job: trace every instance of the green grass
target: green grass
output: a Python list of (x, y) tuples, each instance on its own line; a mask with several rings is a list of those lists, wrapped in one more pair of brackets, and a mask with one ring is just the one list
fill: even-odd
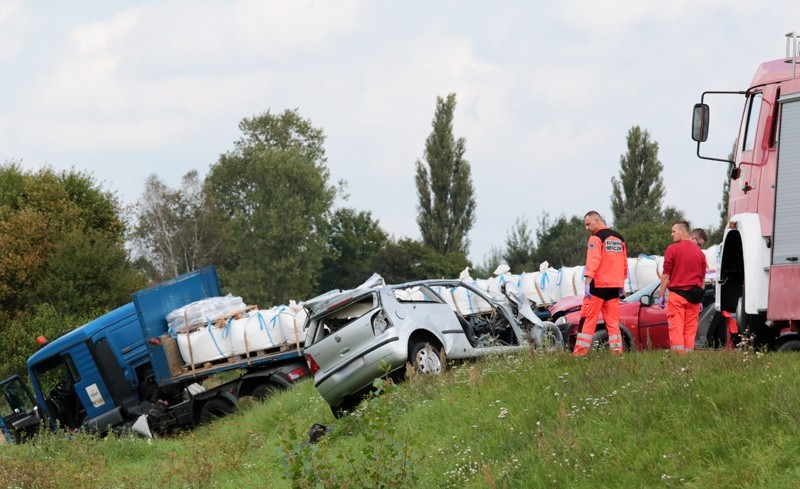
[[(264, 403), (243, 403), (237, 414), (180, 436), (150, 440), (135, 438), (47, 435), (25, 445), (0, 447), (0, 487), (222, 487), (498, 487), (697, 487), (797, 487), (800, 476), (800, 429), (796, 420), (800, 407), (800, 358), (795, 354), (756, 354), (734, 351), (675, 356), (665, 352), (639, 352), (620, 358), (602, 354), (576, 359), (568, 355), (522, 354), (457, 365), (440, 377), (414, 377), (363, 404), (354, 414), (337, 421), (308, 380)], [(303, 445), (308, 430), (315, 421), (335, 427), (317, 445)]]

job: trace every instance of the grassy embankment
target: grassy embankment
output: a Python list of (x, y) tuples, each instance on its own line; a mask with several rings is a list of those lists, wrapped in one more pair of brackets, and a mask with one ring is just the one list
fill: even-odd
[[(800, 480), (800, 424), (800, 358), (795, 354), (759, 354), (736, 352), (699, 352), (684, 358), (662, 352), (640, 352), (617, 358), (602, 353), (578, 360), (566, 355), (545, 356), (533, 353), (463, 364), (436, 378), (415, 377), (364, 404), (352, 415), (336, 421), (309, 381), (264, 403), (243, 403), (237, 414), (180, 436), (150, 440), (134, 438), (46, 435), (26, 445), (0, 447), (0, 487), (237, 487), (513, 487), (797, 487)], [(335, 428), (315, 445), (303, 445), (308, 430), (315, 421)]]

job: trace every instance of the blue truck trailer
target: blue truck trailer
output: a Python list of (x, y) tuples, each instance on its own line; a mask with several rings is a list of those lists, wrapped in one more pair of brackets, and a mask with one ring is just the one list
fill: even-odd
[[(28, 359), (27, 368), (32, 391), (18, 375), (0, 382), (0, 430), (5, 441), (14, 443), (33, 435), (41, 426), (105, 433), (110, 430), (121, 432), (132, 431), (147, 435), (191, 428), (207, 420), (228, 414), (235, 409), (241, 396), (265, 397), (273, 391), (289, 387), (297, 380), (310, 375), (299, 343), (286, 343), (261, 351), (238, 355), (202, 365), (189, 365), (181, 357), (175, 336), (168, 329), (166, 318), (168, 313), (194, 301), (222, 296), (215, 267), (208, 267), (133, 293), (132, 301), (46, 344)], [(219, 377), (222, 372), (229, 372), (224, 381), (211, 382), (214, 386), (203, 385), (206, 380)]]

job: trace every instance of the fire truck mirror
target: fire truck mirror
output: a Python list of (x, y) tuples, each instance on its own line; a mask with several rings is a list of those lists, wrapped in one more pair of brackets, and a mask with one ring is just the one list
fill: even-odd
[(695, 104), (693, 111), (692, 132), (692, 140), (699, 142), (705, 142), (708, 137), (708, 127), (710, 114), (710, 110), (708, 104)]

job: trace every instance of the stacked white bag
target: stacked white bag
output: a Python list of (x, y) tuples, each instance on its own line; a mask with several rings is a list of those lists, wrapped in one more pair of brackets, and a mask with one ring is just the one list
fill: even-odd
[(246, 307), (241, 297), (229, 295), (222, 297), (211, 297), (194, 302), (172, 311), (165, 318), (168, 324), (168, 330), (176, 339), (181, 356), (187, 363), (198, 364), (214, 361), (231, 356), (233, 352), (230, 334), (229, 324), (219, 321), (223, 319), (244, 311)]
[[(549, 267), (549, 263), (546, 261), (541, 263), (538, 272), (531, 273), (525, 272), (519, 275), (518, 287), (528, 300), (539, 306), (555, 303), (562, 298), (562, 291), (563, 275), (562, 271)], [(570, 281), (573, 277), (570, 273)]]
[(197, 328), (244, 311), (246, 307), (241, 297), (229, 295), (222, 297), (212, 297), (193, 302), (172, 311), (165, 317), (170, 331), (176, 333), (191, 331)]
[(233, 355), (243, 355), (285, 344), (292, 346), (304, 343), (306, 334), (304, 327), (307, 316), (305, 309), (294, 301), (290, 301), (289, 306), (283, 305), (274, 307), (268, 310), (253, 311), (241, 319), (233, 320), (230, 327), (233, 350)]
[(583, 275), (585, 267), (583, 266), (565, 267), (562, 266), (560, 270), (561, 274), (560, 281), (560, 296), (561, 298), (583, 294), (584, 288), (584, 279)]
[(301, 303), (290, 301), (289, 305), (276, 306), (268, 310), (248, 310), (241, 298), (229, 295), (225, 297), (213, 297), (194, 302), (170, 312), (166, 317), (171, 335), (176, 338), (181, 356), (187, 364), (195, 365), (275, 347), (283, 344), (298, 345), (304, 343), (306, 334), (305, 325), (307, 314)]
[(229, 325), (228, 324), (218, 327), (210, 323), (188, 333), (178, 333), (176, 337), (180, 353), (185, 362), (192, 365), (200, 364), (226, 358), (233, 355), (233, 346), (231, 340)]

